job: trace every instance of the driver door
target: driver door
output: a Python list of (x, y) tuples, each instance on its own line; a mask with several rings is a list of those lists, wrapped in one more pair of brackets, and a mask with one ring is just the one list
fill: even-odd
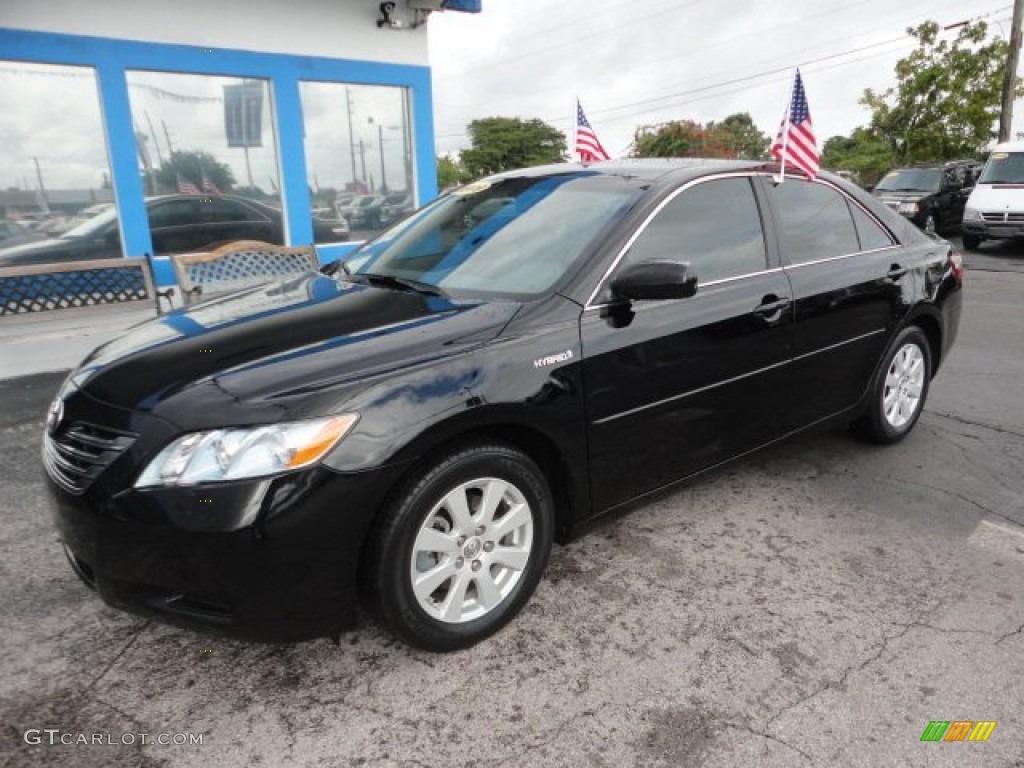
[(673, 193), (640, 228), (608, 282), (630, 265), (655, 258), (688, 262), (699, 280), (696, 295), (684, 299), (620, 302), (607, 292), (582, 314), (581, 329), (592, 491), (596, 510), (601, 511), (780, 437), (784, 427), (793, 316), (789, 280), (769, 256), (759, 203), (749, 177), (737, 176), (698, 181)]

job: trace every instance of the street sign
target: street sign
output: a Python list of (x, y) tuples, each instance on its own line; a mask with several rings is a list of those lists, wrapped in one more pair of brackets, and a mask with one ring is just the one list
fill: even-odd
[(224, 86), (224, 107), (225, 129), (228, 147), (262, 147), (262, 136), (261, 123), (264, 88), (263, 82), (249, 82)]

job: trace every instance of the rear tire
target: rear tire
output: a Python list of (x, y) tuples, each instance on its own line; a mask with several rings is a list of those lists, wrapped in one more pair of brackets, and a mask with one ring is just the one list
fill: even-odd
[(547, 565), (553, 538), (554, 504), (546, 478), (530, 457), (512, 446), (488, 441), (455, 449), (412, 475), (385, 513), (375, 537), (368, 574), (383, 624), (407, 643), (426, 650), (443, 652), (466, 648), (495, 633), (521, 610), (535, 589)]
[(855, 432), (864, 439), (881, 444), (893, 444), (903, 439), (914, 427), (923, 409), (929, 389), (932, 368), (930, 346), (924, 333), (918, 326), (910, 326), (899, 333), (887, 351), (872, 383), (867, 410), (853, 425)]
[(964, 234), (962, 240), (965, 250), (970, 251), (975, 251), (979, 249), (981, 241), (979, 236)]

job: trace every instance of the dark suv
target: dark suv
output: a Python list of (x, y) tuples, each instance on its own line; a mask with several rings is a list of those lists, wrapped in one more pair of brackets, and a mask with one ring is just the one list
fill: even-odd
[(982, 167), (981, 163), (974, 161), (954, 161), (942, 164), (918, 165), (891, 170), (874, 188), (872, 193), (892, 209), (907, 218), (924, 231), (933, 232), (957, 231), (961, 224), (966, 200)]
[(662, 488), (821, 422), (849, 421), (876, 443), (895, 443), (911, 432), (957, 333), (963, 265), (948, 243), (925, 235), (858, 188), (830, 175), (774, 183), (778, 165), (689, 159), (546, 166), (490, 177), (456, 190), (405, 219), (340, 264), (163, 315), (96, 350), (69, 376), (49, 410), (42, 455), (62, 540), (73, 568), (111, 604), (169, 621), (251, 638), (294, 639), (334, 634), (355, 621), (360, 594), (396, 634), (416, 645), (437, 651), (466, 647), (496, 631), (525, 605), (545, 569), (553, 539), (562, 542), (582, 524)]

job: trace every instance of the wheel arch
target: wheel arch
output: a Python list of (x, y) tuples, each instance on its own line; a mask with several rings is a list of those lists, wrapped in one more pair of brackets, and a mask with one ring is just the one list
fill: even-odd
[(942, 343), (943, 333), (941, 320), (936, 309), (925, 306), (920, 308), (908, 317), (902, 327), (916, 326), (920, 328), (928, 340), (931, 360), (931, 378), (934, 378), (942, 361)]
[(561, 544), (567, 543), (574, 523), (586, 515), (589, 503), (589, 485), (581, 481), (578, 468), (575, 472), (568, 459), (569, 448), (539, 426), (515, 420), (507, 414), (495, 413), (490, 420), (468, 422), (455, 418), (434, 425), (411, 441), (389, 462), (401, 466), (401, 473), (395, 479), (384, 501), (374, 513), (362, 545), (358, 572), (362, 591), (366, 589), (366, 568), (371, 557), (374, 539), (385, 511), (407, 484), (410, 478), (430, 463), (431, 457), (455, 450), (461, 446), (489, 440), (506, 444), (519, 449), (534, 461), (548, 482), (553, 498), (555, 514), (554, 529), (555, 541)]

